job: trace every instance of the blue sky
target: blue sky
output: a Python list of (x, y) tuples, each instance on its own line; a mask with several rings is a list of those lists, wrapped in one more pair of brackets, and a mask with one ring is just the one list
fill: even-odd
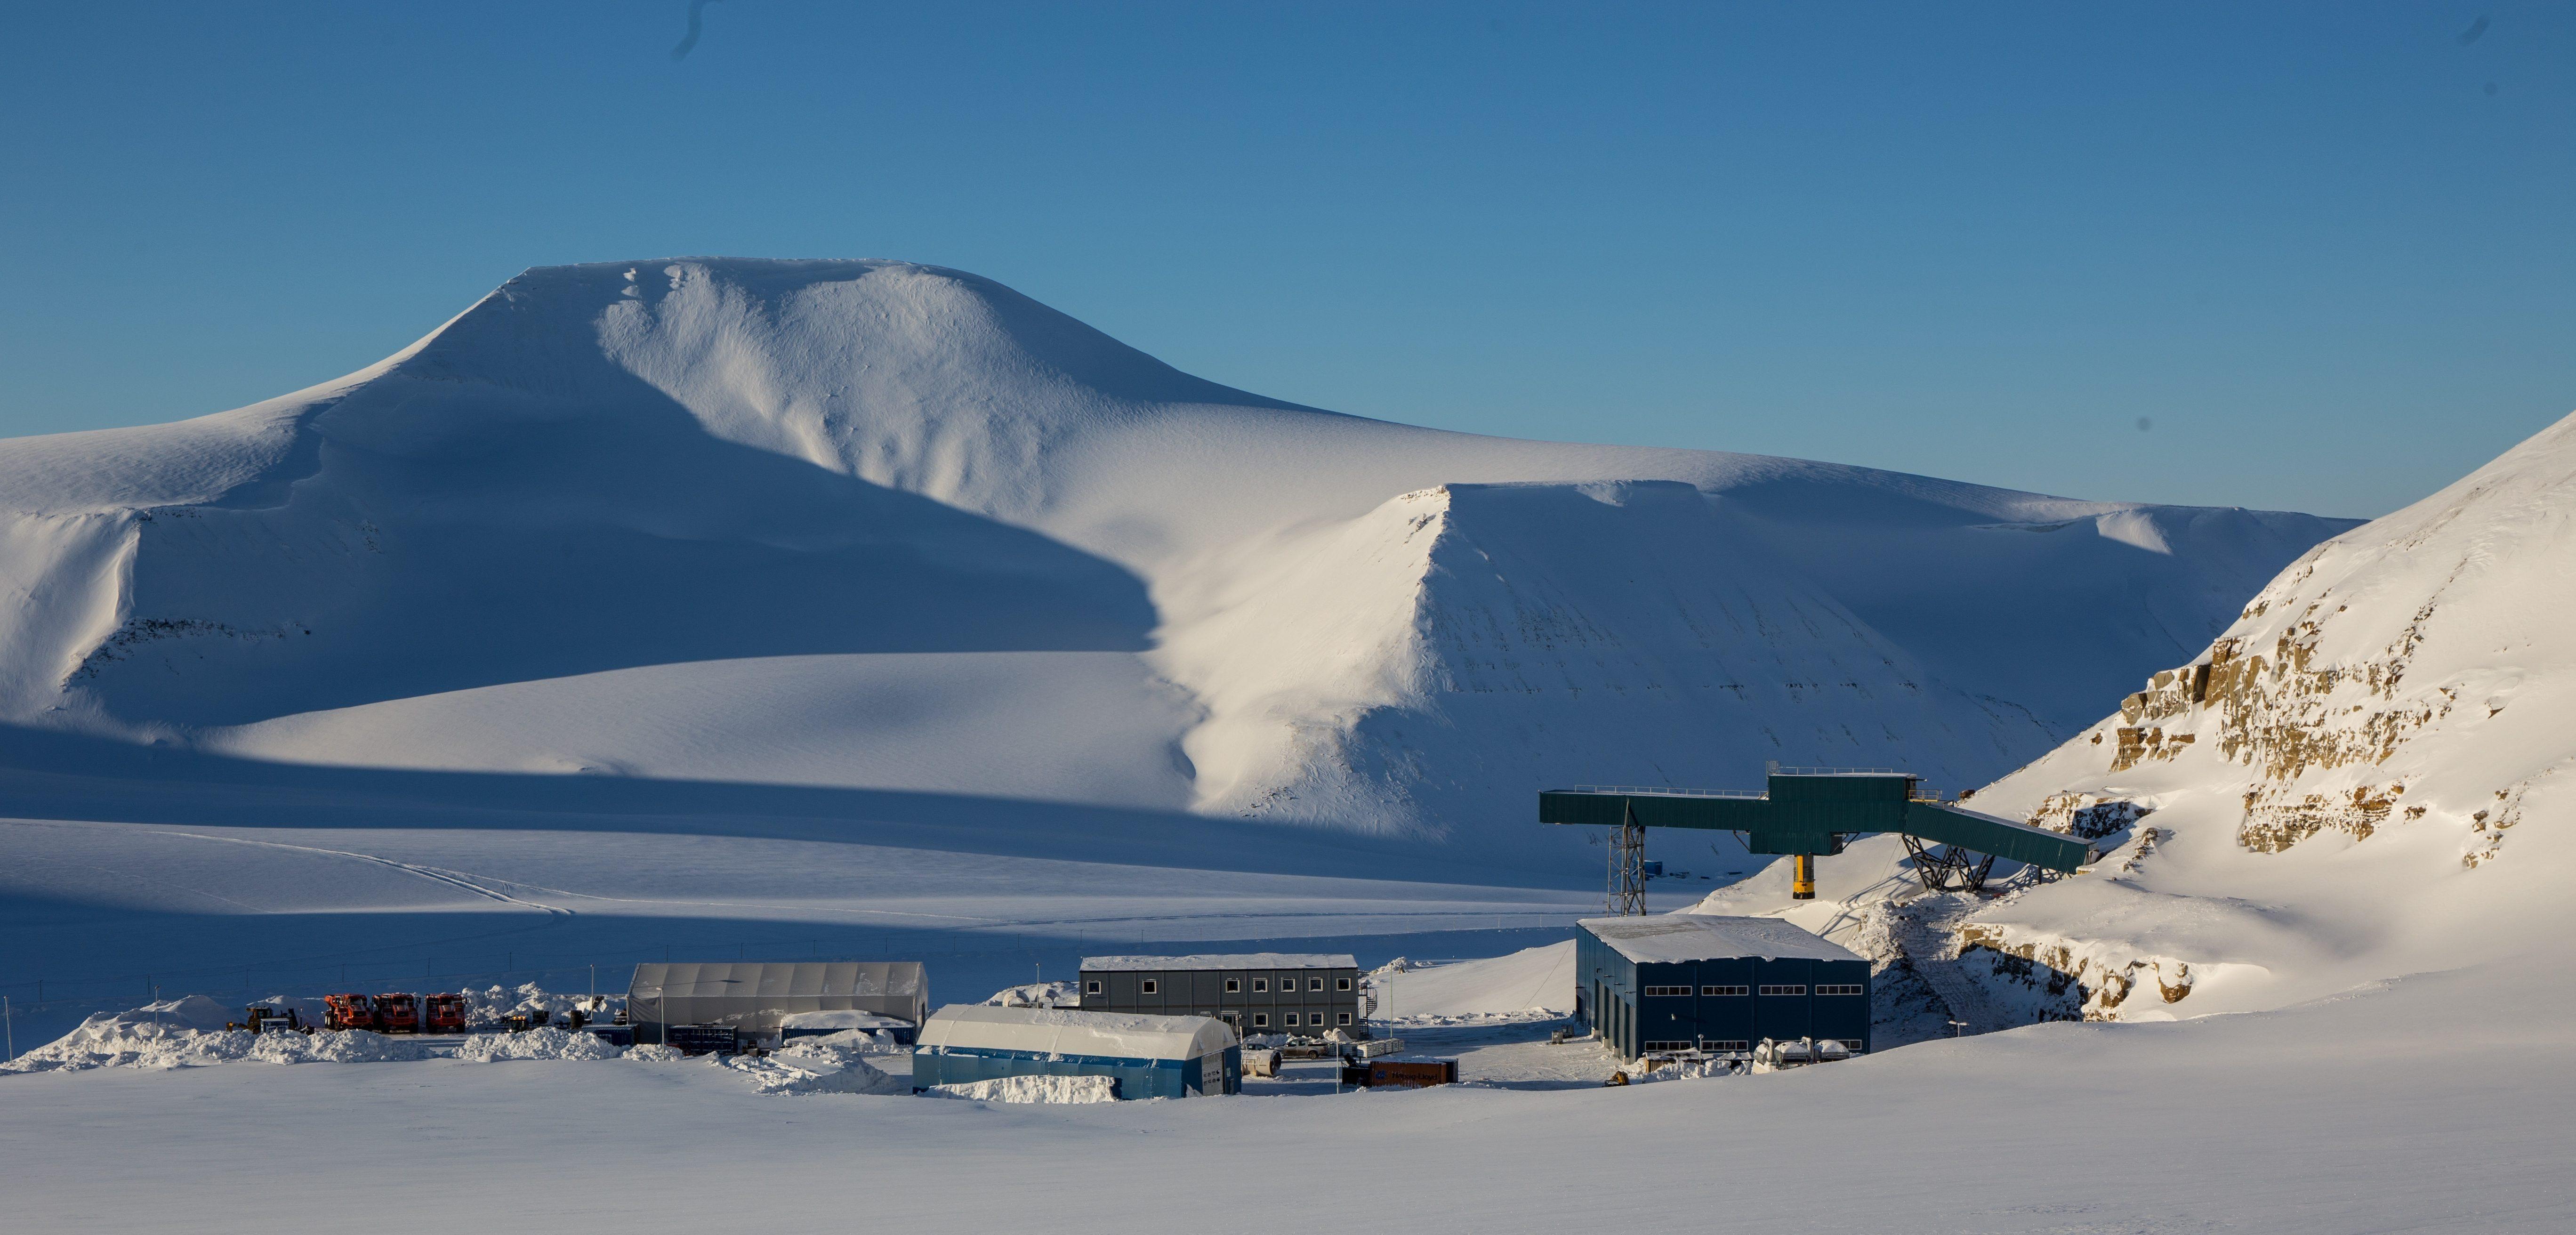
[(2525, 5), (866, 5), (727, 0), (705, 6), (702, 39), (677, 60), (687, 4), (21, 6), (0, 57), (0, 222), (11, 289), (0, 301), (0, 435), (147, 423), (218, 411), (340, 374), (403, 346), (526, 265), (686, 254), (900, 257), (993, 276), (1196, 374), (1285, 399), (1407, 422), (1518, 436), (1744, 450), (1851, 462), (2077, 496), (2383, 514), (2452, 480), (2576, 406), (2576, 9)]

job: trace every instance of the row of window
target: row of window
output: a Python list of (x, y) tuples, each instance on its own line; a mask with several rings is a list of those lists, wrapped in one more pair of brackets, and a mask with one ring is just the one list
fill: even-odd
[[(1752, 988), (1741, 985), (1709, 985), (1698, 988), (1701, 997), (1739, 997), (1753, 993)], [(1820, 984), (1814, 987), (1814, 994), (1821, 996), (1855, 996), (1865, 994), (1861, 984)], [(1661, 986), (1648, 985), (1641, 989), (1645, 997), (1690, 997), (1693, 988), (1685, 985)], [(1801, 984), (1761, 985), (1759, 993), (1765, 996), (1799, 996), (1808, 994), (1808, 986)]]
[[(1250, 979), (1252, 994), (1270, 993), (1270, 980), (1265, 978)], [(1104, 982), (1096, 979), (1084, 981), (1084, 993), (1088, 995), (1103, 994)], [(1147, 978), (1141, 982), (1141, 994), (1154, 995), (1159, 993), (1159, 979)], [(1242, 993), (1243, 979), (1228, 978), (1224, 982), (1225, 993), (1232, 994)], [(1283, 978), (1277, 981), (1280, 994), (1297, 991), (1296, 978)], [(1335, 991), (1348, 992), (1353, 989), (1353, 979), (1346, 977), (1335, 979)], [(1309, 991), (1320, 992), (1325, 990), (1325, 979), (1320, 976), (1307, 979)]]
[[(1271, 1014), (1264, 1012), (1252, 1012), (1251, 1017), (1252, 1027), (1257, 1030), (1269, 1028)], [(1328, 1027), (1327, 1014), (1322, 1012), (1314, 1012), (1307, 1017), (1307, 1024), (1317, 1028)], [(1296, 1012), (1283, 1013), (1282, 1028), (1297, 1028), (1301, 1026), (1300, 1013)], [(1345, 1011), (1337, 1014), (1336, 1024), (1347, 1027), (1353, 1024), (1353, 1014)]]

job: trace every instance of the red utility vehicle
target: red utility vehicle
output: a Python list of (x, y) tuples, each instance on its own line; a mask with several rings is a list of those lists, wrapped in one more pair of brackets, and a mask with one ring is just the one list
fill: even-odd
[(466, 1027), (466, 997), (459, 993), (442, 993), (425, 996), (421, 1026), (423, 1032), (436, 1034), (463, 1033)]
[(326, 1011), (325, 1028), (331, 1030), (365, 1029), (372, 1030), (379, 1028), (376, 1015), (365, 995), (353, 993), (325, 995)]
[(420, 1022), (415, 996), (407, 993), (388, 993), (375, 996), (373, 1001), (378, 1033), (403, 1034), (420, 1032)]

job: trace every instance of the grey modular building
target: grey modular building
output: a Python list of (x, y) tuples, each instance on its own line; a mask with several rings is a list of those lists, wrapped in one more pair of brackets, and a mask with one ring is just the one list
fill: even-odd
[(652, 963), (638, 965), (628, 993), (628, 1017), (638, 1044), (665, 1042), (667, 1025), (722, 1025), (760, 1037), (780, 1033), (783, 1019), (797, 1013), (856, 1011), (891, 1017), (916, 1028), (928, 1018), (926, 975), (920, 962), (764, 962)]
[(1577, 1016), (1623, 1059), (1666, 1050), (1746, 1051), (1763, 1039), (1790, 1041), (1809, 1037), (1838, 1041), (1857, 1055), (1870, 1049), (1871, 964), (1846, 949), (1780, 919), (1676, 914), (1581, 920), (1576, 935)]
[(1081, 1010), (1208, 1016), (1228, 1021), (1242, 1034), (1321, 1034), (1336, 1029), (1353, 1038), (1366, 1036), (1358, 967), (1352, 954), (1251, 953), (1174, 956), (1102, 956), (1085, 958), (1080, 971)]

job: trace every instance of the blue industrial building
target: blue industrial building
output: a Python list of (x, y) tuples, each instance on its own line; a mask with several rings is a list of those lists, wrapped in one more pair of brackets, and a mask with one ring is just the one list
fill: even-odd
[(1128, 1099), (1241, 1093), (1242, 1062), (1240, 1038), (1230, 1025), (1213, 1017), (1149, 1015), (982, 1005), (949, 1005), (931, 1016), (922, 1028), (912, 1059), (914, 1089), (1019, 1076), (1107, 1076), (1116, 1083), (1115, 1096)]
[(1871, 967), (1865, 958), (1779, 919), (1676, 914), (1582, 920), (1577, 933), (1577, 1016), (1623, 1059), (1670, 1051), (1744, 1052), (1763, 1039), (1790, 1041), (1807, 1038), (1839, 1042), (1855, 1054), (1869, 1050)]

